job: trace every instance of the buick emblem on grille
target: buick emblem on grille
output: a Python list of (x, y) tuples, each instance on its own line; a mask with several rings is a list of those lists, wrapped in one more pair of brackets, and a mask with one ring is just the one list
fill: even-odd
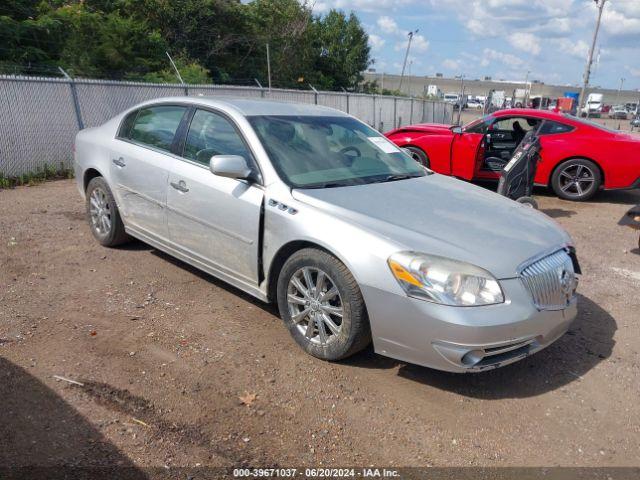
[(564, 268), (560, 272), (560, 284), (562, 292), (566, 299), (568, 304), (573, 295), (575, 282), (575, 276), (573, 272)]

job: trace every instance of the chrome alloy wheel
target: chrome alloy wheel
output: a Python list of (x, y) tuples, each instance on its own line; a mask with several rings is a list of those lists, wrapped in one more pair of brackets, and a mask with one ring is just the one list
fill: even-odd
[(92, 228), (102, 237), (107, 235), (110, 233), (112, 224), (111, 217), (111, 211), (106, 192), (100, 188), (94, 188), (91, 193), (90, 198), (90, 208), (89, 210)]
[(336, 339), (341, 332), (343, 313), (343, 303), (337, 287), (331, 278), (322, 270), (312, 267), (303, 267), (294, 273), (289, 282), (287, 292), (287, 301), (291, 318), (299, 332), (312, 343), (323, 345), (327, 345)]
[(561, 170), (559, 177), (560, 188), (567, 196), (579, 198), (591, 191), (596, 181), (594, 173), (589, 167), (581, 164), (569, 164)]

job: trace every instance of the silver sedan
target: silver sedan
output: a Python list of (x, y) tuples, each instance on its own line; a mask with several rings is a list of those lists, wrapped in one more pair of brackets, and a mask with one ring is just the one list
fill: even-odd
[(135, 237), (262, 300), (277, 303), (282, 319), (294, 339), (307, 353), (325, 360), (340, 360), (372, 344), (376, 352), (408, 362), (455, 372), (479, 371), (512, 363), (548, 346), (566, 331), (576, 314), (577, 261), (570, 236), (547, 216), (479, 187), (434, 173), (422, 167), (378, 132), (346, 113), (318, 106), (243, 99), (179, 98), (160, 99), (137, 105), (99, 127), (80, 131), (75, 142), (75, 167), (79, 190), (84, 197), (92, 233), (103, 246), (114, 247)]

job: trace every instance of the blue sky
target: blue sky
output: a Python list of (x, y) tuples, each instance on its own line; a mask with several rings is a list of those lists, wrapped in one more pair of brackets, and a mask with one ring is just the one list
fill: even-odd
[[(313, 11), (321, 14), (332, 8), (356, 12), (369, 34), (373, 57), (377, 60), (373, 66), (378, 72), (400, 73), (407, 40), (407, 31), (418, 29), (411, 46), (410, 73), (416, 75), (432, 75), (439, 71), (447, 76), (464, 74), (468, 79), (490, 76), (496, 79), (523, 80), (530, 70), (529, 78), (557, 84), (579, 84), (581, 80), (597, 14), (595, 0), (315, 0)], [(607, 0), (596, 51), (598, 62), (594, 65), (590, 84), (617, 89), (624, 77), (624, 89), (640, 89), (640, 0)]]

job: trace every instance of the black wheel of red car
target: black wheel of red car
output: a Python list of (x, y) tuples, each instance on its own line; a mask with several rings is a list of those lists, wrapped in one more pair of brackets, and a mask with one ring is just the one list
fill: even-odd
[(602, 183), (602, 178), (599, 167), (592, 161), (585, 159), (571, 159), (563, 162), (557, 167), (552, 176), (551, 181), (551, 186), (558, 197), (569, 200), (582, 201), (592, 198), (598, 191)]
[(423, 150), (418, 147), (412, 146), (403, 147), (410, 152), (412, 158), (419, 163), (425, 167), (430, 169), (430, 162), (427, 154)]

